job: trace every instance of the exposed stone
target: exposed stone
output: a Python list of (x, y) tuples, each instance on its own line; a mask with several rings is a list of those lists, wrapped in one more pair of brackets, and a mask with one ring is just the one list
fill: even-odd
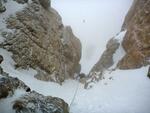
[(3, 61), (4, 60), (2, 55), (0, 55), (0, 65)]
[(93, 73), (98, 72), (102, 72), (109, 68), (110, 67), (114, 64), (113, 57), (114, 54), (119, 47), (120, 44), (117, 39), (111, 38), (108, 42), (106, 46), (106, 49), (103, 53), (100, 59), (94, 66), (90, 72), (89, 75), (90, 76), (94, 75), (93, 74)]
[(37, 1), (39, 0), (33, 0), (33, 2), (27, 5), (27, 7), (21, 11), (16, 13), (16, 16), (12, 16), (7, 19), (7, 28), (9, 29), (13, 29), (15, 33), (11, 33), (11, 35), (7, 35), (10, 33), (5, 33), (6, 35), (4, 35), (6, 39), (4, 43), (2, 44), (3, 48), (4, 48), (13, 53), (12, 57), (16, 63), (16, 68), (19, 67), (25, 68), (32, 67), (32, 68), (42, 70), (35, 77), (41, 80), (52, 81), (53, 81), (57, 82), (61, 84), (64, 80), (71, 77), (72, 78), (76, 72), (79, 65), (79, 63), (81, 56), (81, 44), (79, 40), (74, 36), (72, 31), (70, 27), (64, 27), (62, 23), (61, 18), (57, 12), (53, 9), (46, 10), (40, 4), (45, 4), (46, 3), (48, 5), (49, 0), (44, 0)]
[(28, 3), (28, 0), (13, 0), (21, 4)]
[(0, 102), (2, 98), (3, 99), (7, 98), (9, 95), (9, 97), (13, 96), (16, 90), (22, 88), (20, 89), (24, 89), (24, 90), (29, 93), (26, 93), (23, 95), (13, 102), (11, 103), (13, 104), (12, 107), (15, 111), (17, 113), (69, 113), (69, 109), (68, 105), (65, 101), (61, 99), (56, 97), (46, 96), (45, 96), (34, 91), (31, 91), (31, 89), (21, 81), (17, 78), (9, 77), (11, 76), (6, 77), (0, 76)]
[(63, 101), (62, 99), (54, 97), (48, 96), (44, 96), (35, 92), (36, 91), (33, 91), (23, 96), (14, 102), (13, 107), (13, 108), (16, 112), (17, 113), (21, 113), (19, 112), (24, 113), (69, 113), (68, 104)]
[(79, 82), (83, 84), (85, 84), (87, 79), (89, 79), (87, 77), (84, 73), (80, 73), (79, 76)]
[(114, 64), (113, 57), (114, 54), (119, 47), (120, 44), (117, 39), (113, 38), (111, 38), (108, 42), (106, 46), (106, 50), (104, 51), (100, 59), (94, 66), (90, 72), (88, 76), (88, 78), (86, 82), (84, 87), (87, 89), (88, 87), (92, 87), (88, 85), (92, 84), (91, 83), (99, 81), (101, 78), (102, 80), (103, 72), (109, 68)]
[(13, 95), (14, 91), (18, 88), (22, 88), (23, 89), (27, 92), (31, 91), (29, 90), (31, 89), (20, 80), (18, 78), (14, 78), (9, 76), (6, 77), (0, 77), (0, 99), (5, 98), (9, 95)]
[(50, 0), (39, 0), (40, 4), (46, 9), (50, 8), (50, 2), (51, 4)]
[(122, 29), (127, 29), (127, 32), (124, 38), (122, 45), (126, 52), (126, 54), (118, 64), (118, 67), (121, 69), (130, 69), (139, 68), (143, 66), (149, 65), (150, 64), (149, 59), (150, 61), (150, 0), (134, 0), (134, 2), (132, 6), (125, 19), (125, 21), (123, 25)]
[(150, 78), (150, 67), (149, 67), (147, 76)]
[(2, 13), (6, 11), (6, 9), (4, 5), (3, 7), (2, 1), (3, 0), (0, 0), (0, 13)]

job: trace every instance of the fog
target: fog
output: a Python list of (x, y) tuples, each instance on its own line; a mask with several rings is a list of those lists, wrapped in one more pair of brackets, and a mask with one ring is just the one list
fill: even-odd
[(80, 62), (81, 62), (82, 68), (82, 72), (86, 73), (86, 74), (90, 71), (93, 66), (99, 59), (102, 53), (105, 49), (105, 46), (108, 40), (112, 37), (116, 35), (121, 29), (125, 16), (127, 13), (133, 1), (134, 0), (52, 0), (52, 7), (56, 9), (58, 11), (62, 18), (64, 25), (70, 25), (72, 28), (74, 33), (80, 40), (82, 44), (82, 58)]

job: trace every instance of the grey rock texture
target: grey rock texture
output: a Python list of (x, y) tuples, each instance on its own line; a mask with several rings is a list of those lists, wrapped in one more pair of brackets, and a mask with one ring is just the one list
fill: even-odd
[(119, 47), (120, 44), (117, 39), (111, 38), (108, 42), (106, 46), (106, 50), (105, 50), (99, 60), (94, 66), (90, 72), (89, 75), (90, 76), (94, 75), (93, 74), (93, 73), (98, 72), (102, 72), (109, 68), (110, 67), (114, 64), (113, 57), (114, 54)]
[(118, 64), (118, 67), (121, 69), (133, 69), (142, 67), (150, 64), (149, 59), (150, 61), (150, 0), (134, 0), (133, 4), (126, 17), (122, 29), (127, 29), (127, 32), (122, 43), (122, 45), (126, 52), (126, 54)]
[(2, 13), (6, 11), (6, 9), (4, 5), (3, 4), (3, 0), (0, 0), (0, 13)]
[(16, 112), (17, 113), (69, 113), (68, 108), (68, 104), (66, 103), (61, 99), (54, 97), (48, 96), (44, 96), (35, 92), (36, 91), (33, 91), (23, 96), (14, 102), (13, 107), (13, 108)]
[(7, 96), (12, 96), (13, 95), (15, 90), (21, 88), (25, 90), (27, 92), (31, 91), (29, 90), (31, 89), (20, 80), (18, 78), (14, 78), (9, 76), (5, 77), (7, 76), (2, 76), (4, 77), (0, 77), (0, 99), (5, 98), (7, 98)]
[(85, 84), (85, 88), (87, 88), (89, 84), (93, 82), (98, 81), (101, 79), (102, 79), (103, 73), (103, 72), (113, 65), (114, 64), (113, 57), (114, 54), (118, 48), (119, 48), (120, 44), (117, 39), (111, 38), (108, 42), (106, 46), (106, 50), (105, 50), (99, 60), (94, 66), (91, 70), (88, 76), (88, 78), (89, 78)]
[(150, 66), (148, 70), (147, 76), (150, 78)]
[(13, 29), (15, 33), (4, 32), (6, 40), (3, 44), (1, 44), (4, 48), (13, 53), (12, 57), (17, 64), (15, 68), (19, 67), (26, 68), (31, 67), (38, 70), (39, 73), (35, 76), (37, 78), (41, 80), (57, 82), (61, 84), (64, 80), (71, 77), (72, 78), (78, 67), (81, 56), (81, 44), (79, 40), (74, 36), (72, 31), (70, 27), (64, 27), (62, 23), (61, 18), (57, 12), (53, 9), (47, 3), (51, 2), (48, 0), (32, 0), (32, 3), (28, 4), (26, 8), (19, 12), (17, 12), (15, 16), (12, 16), (7, 19), (7, 28), (9, 29)]
[(50, 0), (39, 0), (40, 4), (46, 9), (50, 8), (50, 2), (51, 4)]
[(45, 96), (34, 91), (31, 91), (31, 89), (21, 81), (17, 78), (14, 78), (9, 76), (5, 77), (3, 76), (1, 77), (0, 75), (0, 101), (5, 101), (5, 100), (9, 95), (9, 99), (10, 98), (14, 95), (16, 90), (21, 88), (22, 89), (23, 89), (27, 92), (24, 94), (19, 96), (22, 96), (20, 97), (16, 97), (18, 98), (13, 101), (12, 102), (12, 109), (15, 110), (16, 113), (69, 113), (69, 109), (68, 105), (65, 101), (61, 99), (56, 97), (46, 96)]

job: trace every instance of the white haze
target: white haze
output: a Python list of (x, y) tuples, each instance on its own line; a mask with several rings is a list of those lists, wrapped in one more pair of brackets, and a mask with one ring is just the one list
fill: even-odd
[(108, 40), (119, 32), (120, 32), (125, 16), (127, 13), (133, 1), (134, 0), (52, 0), (52, 7), (54, 7), (59, 13), (62, 17), (63, 22), (65, 25), (69, 25), (71, 26), (73, 30), (75, 35), (81, 40), (82, 44), (82, 60), (81, 58), (82, 72), (83, 72), (87, 74), (96, 62), (97, 62), (105, 48), (105, 46)]

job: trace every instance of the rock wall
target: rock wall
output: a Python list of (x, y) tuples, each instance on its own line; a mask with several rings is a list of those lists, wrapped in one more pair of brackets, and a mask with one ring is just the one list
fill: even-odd
[(122, 43), (122, 45), (126, 52), (126, 54), (118, 64), (118, 67), (121, 69), (130, 69), (139, 68), (150, 64), (150, 0), (134, 0), (133, 4), (126, 17), (122, 29), (127, 29), (127, 32)]
[(89, 73), (87, 79), (86, 77), (86, 81), (84, 87), (86, 89), (91, 88), (93, 83), (97, 82), (103, 78), (103, 75), (104, 71), (108, 70), (114, 63), (113, 56), (118, 48), (119, 48), (120, 44), (118, 40), (114, 38), (112, 38), (107, 42), (106, 49), (101, 56), (99, 60), (93, 67)]
[(11, 33), (5, 32), (2, 33), (3, 37), (5, 37), (6, 41), (1, 44), (4, 48), (13, 53), (13, 58), (16, 63), (16, 68), (19, 67), (26, 68), (31, 67), (38, 70), (38, 74), (35, 77), (41, 80), (57, 82), (61, 84), (64, 80), (70, 77), (73, 77), (74, 73), (80, 73), (76, 71), (79, 66), (79, 62), (81, 57), (81, 44), (79, 40), (74, 35), (70, 27), (64, 27), (60, 16), (54, 9), (50, 7), (50, 1), (48, 0), (32, 0), (32, 2), (28, 2), (26, 8), (19, 12), (17, 12), (15, 16), (10, 16), (7, 20), (7, 27), (8, 29), (12, 29), (14, 32), (9, 35), (7, 35)]
[(104, 71), (110, 67), (114, 64), (113, 57), (114, 54), (119, 47), (120, 44), (118, 40), (114, 38), (112, 38), (107, 42), (106, 49), (103, 53), (99, 60), (94, 66), (90, 72), (89, 76), (92, 75), (93, 71), (95, 74), (95, 72), (99, 72), (103, 73), (103, 71)]

